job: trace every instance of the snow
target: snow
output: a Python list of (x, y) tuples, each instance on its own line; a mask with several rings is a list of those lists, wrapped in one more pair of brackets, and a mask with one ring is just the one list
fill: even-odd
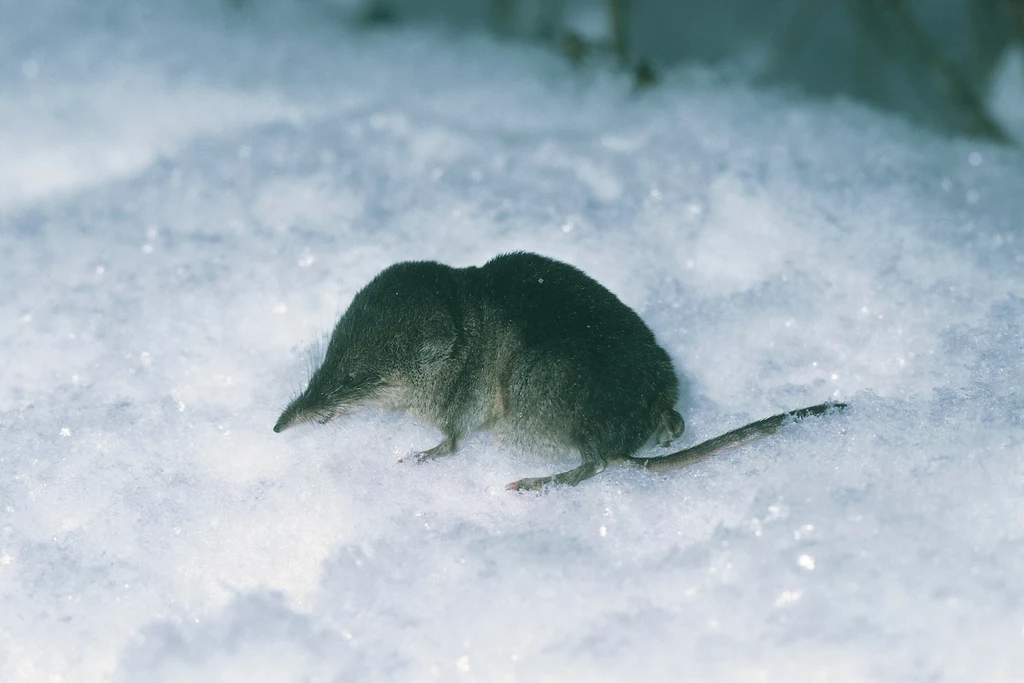
[[(1024, 157), (1019, 150), (942, 137), (846, 101), (822, 102), (750, 87), (707, 71), (679, 69), (643, 96), (603, 66), (577, 73), (545, 50), (430, 26), (367, 33), (280, 5), (241, 20), (215, 7), (5, 2), (0, 34), (0, 424), (0, 681), (294, 681), (298, 680), (707, 681), (1012, 680), (1024, 668), (1024, 240)], [(767, 415), (835, 397), (852, 404), (846, 414), (792, 424), (767, 441), (664, 476), (614, 467), (578, 487), (529, 496), (504, 491), (507, 482), (569, 466), (507, 451), (482, 433), (452, 459), (415, 467), (397, 459), (435, 444), (438, 434), (404, 416), (364, 412), (330, 424), (272, 434), (275, 417), (307, 377), (310, 351), (358, 289), (390, 262), (427, 258), (468, 266), (510, 249), (536, 250), (581, 266), (640, 312), (677, 363), (687, 445)]]

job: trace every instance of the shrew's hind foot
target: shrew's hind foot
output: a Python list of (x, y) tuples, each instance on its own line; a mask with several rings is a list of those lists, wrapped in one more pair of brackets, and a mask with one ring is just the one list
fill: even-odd
[(519, 491), (532, 491), (541, 489), (552, 481), (553, 477), (549, 476), (545, 477), (526, 478), (510, 483), (506, 486), (506, 490)]
[(550, 484), (561, 484), (574, 486), (604, 470), (605, 466), (601, 463), (586, 462), (577, 468), (551, 476), (531, 478), (525, 478), (511, 483), (506, 486), (506, 490), (525, 491), (531, 491), (538, 490)]
[(401, 463), (408, 459), (411, 459), (418, 463), (422, 463), (451, 455), (455, 453), (456, 449), (456, 443), (454, 439), (447, 438), (436, 446), (425, 451), (419, 452), (405, 458), (401, 459), (397, 462)]
[(673, 440), (677, 438), (684, 432), (685, 426), (685, 422), (679, 413), (673, 409), (664, 414), (658, 427), (655, 432), (655, 439), (659, 446), (665, 447), (670, 445)]

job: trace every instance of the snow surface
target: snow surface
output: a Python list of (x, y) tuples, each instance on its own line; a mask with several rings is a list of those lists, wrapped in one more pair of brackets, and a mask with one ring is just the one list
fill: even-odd
[[(683, 69), (642, 97), (608, 69), (576, 73), (545, 51), (430, 27), (365, 33), (281, 7), (240, 20), (209, 5), (0, 2), (0, 452), (0, 681), (866, 681), (1010, 681), (1024, 672), (1024, 240), (1024, 158), (1020, 151), (943, 138), (847, 102), (806, 101)], [(539, 251), (581, 266), (641, 313), (677, 363), (689, 444), (766, 415), (835, 397), (851, 402), (848, 413), (789, 426), (770, 440), (666, 476), (613, 467), (582, 486), (532, 496), (505, 492), (506, 482), (570, 466), (512, 453), (479, 434), (455, 458), (422, 466), (395, 463), (404, 454), (434, 445), (439, 435), (403, 416), (361, 413), (322, 427), (271, 433), (277, 414), (306, 378), (308, 350), (374, 273), (398, 260), (430, 258), (467, 266), (513, 248)]]

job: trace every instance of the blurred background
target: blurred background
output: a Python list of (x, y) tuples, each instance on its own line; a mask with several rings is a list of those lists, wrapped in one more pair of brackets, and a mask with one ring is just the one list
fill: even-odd
[(546, 44), (580, 66), (611, 61), (632, 72), (639, 88), (655, 86), (662, 70), (681, 63), (714, 65), (741, 78), (776, 85), (788, 85), (822, 97), (848, 97), (904, 114), (918, 122), (948, 132), (1010, 142), (1024, 117), (1019, 98), (1005, 95), (1024, 88), (1024, 0), (218, 0), (241, 16), (262, 11), (276, 3), (297, 2), (323, 12), (325, 18), (377, 27), (403, 23), (438, 22)]

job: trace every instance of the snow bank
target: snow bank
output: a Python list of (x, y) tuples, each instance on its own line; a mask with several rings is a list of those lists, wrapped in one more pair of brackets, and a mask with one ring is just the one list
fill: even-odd
[[(1024, 159), (1020, 152), (937, 137), (849, 103), (820, 104), (757, 91), (703, 72), (677, 72), (655, 92), (635, 97), (624, 80), (599, 72), (575, 73), (544, 51), (430, 29), (361, 34), (308, 17), (281, 15), (236, 25), (207, 7), (185, 13), (28, 14), (0, 26), (4, 70), (0, 82), (0, 440), (0, 679), (7, 681), (441, 680), (678, 681), (1009, 680), (1024, 668), (1024, 302), (1021, 296)], [(420, 467), (395, 461), (435, 443), (438, 434), (402, 416), (362, 413), (324, 427), (271, 433), (277, 414), (306, 378), (308, 350), (373, 273), (396, 260), (429, 258), (468, 266), (510, 249), (531, 249), (580, 265), (640, 312), (672, 355), (684, 384), (685, 445), (775, 412), (835, 397), (852, 403), (847, 414), (801, 423), (743, 451), (667, 476), (614, 468), (576, 488), (519, 496), (502, 490), (506, 482), (568, 466), (509, 452), (479, 434), (453, 459)]]

